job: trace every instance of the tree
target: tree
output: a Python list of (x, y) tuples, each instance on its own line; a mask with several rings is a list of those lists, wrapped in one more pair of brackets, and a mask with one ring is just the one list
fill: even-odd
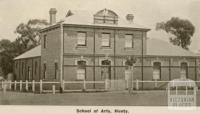
[(12, 42), (6, 39), (2, 39), (0, 42), (0, 51), (1, 49), (0, 56), (1, 54), (0, 59), (0, 66), (2, 70), (4, 76), (5, 76), (9, 73), (13, 71), (13, 58), (15, 55), (13, 52), (14, 46), (13, 48)]
[(193, 35), (195, 31), (195, 27), (194, 26), (189, 20), (181, 19), (177, 17), (172, 17), (171, 19), (165, 22), (161, 22), (156, 24), (156, 30), (163, 30), (168, 33), (174, 36), (175, 37), (170, 37), (169, 39), (172, 44), (175, 45), (182, 47), (184, 49), (188, 50), (188, 47), (191, 43), (191, 38)]
[(44, 27), (48, 25), (48, 22), (46, 20), (32, 19), (30, 20), (26, 23), (27, 24), (23, 23), (19, 24), (16, 29), (15, 32), (17, 35), (18, 33), (18, 37), (15, 42), (20, 45), (20, 43), (23, 48), (23, 51), (29, 50), (29, 49), (34, 47), (38, 45), (39, 45), (40, 41), (40, 35), (39, 30)]
[(13, 71), (13, 67), (14, 63), (13, 58), (17, 56), (34, 47), (38, 45), (39, 45), (40, 41), (40, 35), (39, 30), (44, 27), (48, 25), (47, 21), (46, 20), (32, 19), (33, 20), (29, 20), (26, 24), (22, 23), (18, 25), (15, 31), (16, 34), (18, 34), (18, 36), (15, 41), (12, 42), (6, 39), (1, 40), (0, 43), (0, 55), (1, 53), (0, 60), (0, 66), (5, 77), (8, 73), (14, 72)]

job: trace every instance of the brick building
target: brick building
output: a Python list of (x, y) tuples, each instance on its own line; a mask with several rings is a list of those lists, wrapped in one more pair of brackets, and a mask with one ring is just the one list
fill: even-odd
[[(56, 9), (52, 8), (50, 11), (50, 21), (51, 25), (41, 30), (41, 45), (36, 47), (29, 51), (15, 58), (15, 73), (18, 80), (40, 80), (40, 79), (48, 81), (80, 81), (84, 80), (88, 81), (115, 80), (110, 82), (111, 85), (115, 85), (119, 88), (124, 86), (127, 80), (130, 80), (130, 71), (127, 67), (127, 59), (131, 57), (136, 59), (136, 63), (134, 65), (133, 80), (162, 80), (166, 81), (181, 77), (186, 77), (195, 80), (200, 80), (198, 73), (199, 60), (199, 56), (189, 51), (184, 50), (181, 48), (160, 40), (147, 38), (147, 33), (150, 29), (141, 26), (135, 23), (133, 14), (128, 14), (124, 18), (119, 16), (113, 11), (106, 9), (101, 10), (94, 14), (83, 11), (68, 11), (64, 20), (56, 22)], [(151, 88), (155, 85), (144, 83), (139, 85), (139, 87), (145, 89)], [(87, 88), (102, 88), (104, 85), (96, 84), (90, 84)], [(76, 85), (71, 84), (65, 87), (71, 89), (80, 88), (81, 85), (76, 84)], [(164, 88), (163, 83), (157, 87), (160, 88)]]

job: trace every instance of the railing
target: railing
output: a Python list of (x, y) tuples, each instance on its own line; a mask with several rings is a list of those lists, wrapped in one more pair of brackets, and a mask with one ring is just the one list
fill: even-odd
[[(104, 91), (108, 90), (106, 84), (107, 86), (107, 81), (106, 80), (104, 81), (88, 81), (82, 80), (84, 81), (63, 81), (62, 83), (62, 87), (64, 92), (71, 91)], [(82, 88), (80, 89), (73, 89), (67, 90), (69, 89), (65, 89), (65, 85), (68, 84), (82, 84)], [(86, 84), (87, 85), (88, 84), (104, 84), (104, 89), (91, 89), (87, 88)]]
[[(140, 80), (133, 80), (132, 82), (132, 86), (131, 87), (136, 90), (147, 89), (148, 89), (148, 88), (148, 87), (144, 87), (145, 85), (148, 86), (152, 89), (162, 89), (160, 88), (164, 89), (165, 88), (166, 90), (167, 86), (167, 84), (171, 81), (167, 81), (153, 80), (142, 80), (144, 81)], [(197, 87), (200, 87), (200, 81), (194, 81), (197, 85)], [(174, 81), (177, 83), (178, 82), (179, 83), (183, 83), (188, 81)]]
[[(55, 94), (57, 92), (64, 91), (62, 92), (66, 92), (83, 91), (105, 91), (107, 90), (106, 86), (107, 81), (84, 81), (86, 80), (80, 81), (62, 81), (62, 83), (60, 82), (45, 81), (41, 80), (37, 82), (33, 80), (34, 81), (25, 81), (19, 80), (21, 81), (1, 81), (0, 84), (0, 89), (2, 89), (5, 93), (7, 89), (8, 90), (21, 91), (32, 92), (36, 92), (36, 86), (39, 86), (39, 93), (47, 92), (51, 92)], [(86, 84), (103, 84), (105, 86), (104, 89), (91, 89), (87, 88)], [(82, 88), (78, 89), (71, 89), (69, 90), (65, 89), (66, 85), (67, 84), (82, 84)], [(51, 85), (50, 89), (45, 89), (44, 85), (46, 84), (50, 84)], [(59, 88), (61, 85), (62, 87), (62, 91), (61, 89), (56, 89), (56, 87)]]
[[(8, 90), (20, 91), (33, 92), (37, 92), (42, 93), (47, 92), (51, 92), (55, 94), (57, 92), (64, 92), (89, 91), (107, 91), (110, 89), (109, 86), (110, 80), (100, 81), (84, 81), (86, 80), (78, 81), (65, 81), (59, 82), (47, 81), (39, 80), (41, 81), (36, 81), (32, 80), (34, 81), (0, 81), (0, 89), (2, 89), (5, 93), (7, 89)], [(131, 80), (129, 85), (129, 81), (125, 81), (126, 85), (126, 88), (130, 90), (141, 90), (146, 88), (147, 87), (152, 88), (148, 90), (153, 90), (162, 88), (166, 89), (167, 85), (170, 81), (156, 81), (158, 80), (151, 81), (133, 80), (132, 82)], [(81, 86), (77, 89), (73, 89), (65, 88), (70, 86), (70, 84), (78, 84)], [(97, 87), (95, 89), (94, 87), (92, 88), (87, 87), (88, 84), (96, 85), (97, 84), (101, 84), (101, 89)], [(199, 88), (200, 86), (200, 81), (195, 81), (198, 86)], [(48, 87), (48, 89), (45, 88)], [(48, 86), (45, 86), (46, 85)]]

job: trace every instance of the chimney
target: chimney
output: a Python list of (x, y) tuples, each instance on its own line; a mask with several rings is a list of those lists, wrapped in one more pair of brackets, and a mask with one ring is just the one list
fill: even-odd
[(56, 22), (56, 15), (57, 11), (56, 8), (51, 8), (49, 11), (50, 21), (50, 25), (57, 23)]
[(133, 14), (127, 14), (126, 16), (127, 22), (128, 20), (131, 24), (132, 23), (134, 18)]

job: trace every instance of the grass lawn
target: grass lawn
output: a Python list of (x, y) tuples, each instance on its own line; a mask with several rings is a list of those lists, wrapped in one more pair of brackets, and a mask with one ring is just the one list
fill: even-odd
[[(1, 90), (0, 95), (0, 105), (63, 105), (72, 106), (76, 105), (97, 106), (167, 106), (167, 93), (164, 91), (148, 91), (130, 94), (126, 92), (106, 92), (86, 93), (64, 93), (62, 94), (58, 93), (54, 95), (50, 93), (46, 94), (35, 94), (31, 93), (13, 92), (8, 92), (4, 94), (3, 94)], [(197, 105), (200, 106), (200, 92), (198, 92), (197, 97)]]

